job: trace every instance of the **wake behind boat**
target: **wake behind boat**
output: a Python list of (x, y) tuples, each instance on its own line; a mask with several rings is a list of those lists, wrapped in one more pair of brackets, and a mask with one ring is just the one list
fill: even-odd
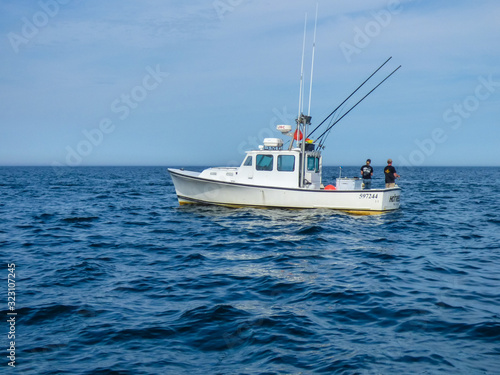
[[(363, 189), (361, 179), (337, 178), (336, 186), (330, 185), (324, 186), (322, 182), (322, 156), (321, 151), (332, 128), (363, 100), (398, 70), (400, 66), (394, 70), (343, 114), (342, 109), (349, 99), (391, 59), (390, 57), (314, 129), (309, 132), (311, 121), (310, 111), (311, 103), (312, 73), (311, 67), (311, 86), (309, 90), (309, 110), (308, 115), (303, 115), (303, 67), (305, 36), (304, 32), (299, 102), (299, 110), (294, 133), (292, 125), (278, 125), (277, 130), (285, 137), (291, 136), (289, 147), (285, 149), (283, 138), (266, 138), (258, 149), (247, 151), (244, 159), (239, 167), (227, 167), (209, 168), (200, 172), (186, 171), (182, 169), (169, 169), (175, 188), (179, 204), (208, 204), (234, 207), (291, 208), (305, 209), (322, 208), (341, 210), (359, 213), (372, 213), (396, 210), (400, 207), (401, 188), (397, 187), (381, 189)], [(310, 138), (319, 128), (331, 120), (322, 133), (314, 141)], [(313, 63), (315, 42), (313, 44)]]

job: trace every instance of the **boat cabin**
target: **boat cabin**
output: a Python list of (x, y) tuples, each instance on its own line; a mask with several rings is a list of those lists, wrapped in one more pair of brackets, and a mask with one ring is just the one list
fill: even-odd
[[(201, 177), (244, 184), (292, 188), (321, 189), (322, 160), (320, 151), (314, 151), (314, 147), (308, 144), (309, 151), (305, 151), (304, 155), (305, 163), (305, 167), (302, 171), (302, 165), (301, 148), (299, 147), (288, 150), (283, 150), (283, 141), (278, 138), (266, 138), (263, 145), (257, 150), (246, 151), (246, 156), (239, 168), (210, 168), (202, 172)], [(304, 176), (301, 184), (301, 176)]]
[[(239, 182), (241, 182), (259, 185), (296, 188), (300, 187), (301, 164), (300, 149), (284, 150), (278, 150), (264, 149), (260, 150), (248, 151), (246, 157), (238, 170)], [(319, 189), (321, 184), (321, 156), (319, 152), (312, 151), (306, 153), (306, 165), (303, 184), (303, 188)]]

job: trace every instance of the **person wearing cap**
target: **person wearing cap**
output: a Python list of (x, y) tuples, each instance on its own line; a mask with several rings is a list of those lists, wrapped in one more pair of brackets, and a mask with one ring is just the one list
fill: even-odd
[(365, 165), (361, 167), (361, 174), (363, 179), (364, 189), (371, 189), (371, 179), (373, 175), (373, 169), (370, 164), (371, 164), (371, 160), (367, 159)]
[(388, 159), (387, 162), (388, 165), (384, 168), (385, 180), (385, 184), (386, 188), (390, 188), (395, 187), (395, 180), (396, 178), (400, 178), (400, 175), (396, 173), (396, 169), (392, 166), (392, 159)]

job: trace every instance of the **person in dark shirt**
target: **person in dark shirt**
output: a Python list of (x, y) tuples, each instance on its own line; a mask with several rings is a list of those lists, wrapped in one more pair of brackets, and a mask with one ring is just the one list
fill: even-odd
[(371, 160), (367, 159), (365, 165), (361, 167), (361, 173), (363, 180), (364, 185), (364, 189), (371, 189), (371, 179), (373, 175), (373, 169), (370, 164), (371, 164)]
[(400, 175), (396, 173), (396, 169), (392, 166), (392, 159), (388, 159), (387, 161), (388, 165), (384, 168), (386, 188), (396, 187), (395, 186), (395, 179), (400, 177)]

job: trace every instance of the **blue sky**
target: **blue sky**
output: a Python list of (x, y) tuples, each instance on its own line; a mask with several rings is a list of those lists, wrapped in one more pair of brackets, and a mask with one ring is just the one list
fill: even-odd
[[(210, 0), (206, 1), (56, 0), (27, 1), (5, 0), (0, 3), (1, 30), (0, 49), (0, 165), (150, 165), (173, 166), (239, 164), (246, 150), (260, 145), (263, 137), (280, 136), (274, 129), (277, 124), (292, 123), (297, 114), (304, 17), (308, 13), (305, 71), (305, 86), (309, 87), (310, 60), (316, 0), (261, 1), (251, 0)], [(389, 156), (397, 165), (471, 165), (500, 166), (500, 4), (497, 0), (357, 0), (320, 1), (315, 57), (311, 115), (317, 124), (390, 56), (394, 57), (373, 81), (372, 87), (399, 64), (401, 69), (332, 129), (324, 153), (324, 165), (362, 165), (369, 156), (375, 165), (383, 165)]]

